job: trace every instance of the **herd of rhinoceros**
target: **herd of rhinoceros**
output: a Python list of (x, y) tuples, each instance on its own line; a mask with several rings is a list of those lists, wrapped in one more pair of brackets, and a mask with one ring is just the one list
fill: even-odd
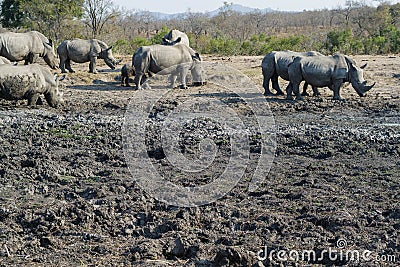
[[(96, 59), (103, 59), (108, 66), (113, 70), (119, 62), (112, 56), (112, 47), (97, 39), (86, 40), (78, 39), (63, 41), (57, 48), (58, 58), (55, 53), (53, 42), (42, 34), (36, 31), (31, 31), (24, 33), (5, 32), (0, 34), (0, 98), (11, 100), (28, 99), (28, 105), (36, 105), (40, 95), (44, 95), (47, 102), (51, 107), (57, 107), (62, 101), (62, 93), (58, 88), (58, 83), (64, 77), (58, 77), (47, 68), (34, 63), (38, 57), (42, 57), (49, 67), (55, 69), (60, 68), (62, 73), (68, 72), (74, 72), (71, 67), (71, 61), (78, 63), (90, 62), (89, 67), (89, 72), (96, 73)], [(312, 88), (314, 96), (319, 94), (318, 87), (329, 87), (334, 93), (334, 99), (340, 99), (340, 88), (343, 83), (349, 82), (361, 97), (376, 84), (368, 86), (363, 77), (363, 68), (356, 65), (355, 61), (347, 56), (340, 54), (326, 56), (316, 52), (309, 52), (303, 53), (288, 51), (275, 51), (266, 55), (262, 61), (263, 85), (266, 95), (272, 95), (269, 85), (270, 81), (277, 95), (284, 95), (278, 84), (278, 76), (289, 81), (286, 91), (288, 99), (293, 99), (293, 92), (297, 99), (302, 99), (302, 95), (307, 95), (306, 89), (309, 84)], [(186, 34), (177, 30), (171, 30), (162, 40), (162, 44), (139, 47), (134, 53), (131, 64), (125, 64), (121, 69), (122, 85), (129, 86), (129, 77), (134, 75), (134, 82), (138, 90), (147, 85), (146, 78), (156, 73), (163, 74), (168, 74), (171, 85), (174, 89), (177, 81), (180, 88), (186, 88), (186, 77), (190, 70), (194, 86), (203, 85), (206, 81), (200, 55), (189, 46), (189, 40)], [(306, 82), (300, 95), (299, 86), (302, 81)], [(24, 61), (25, 65), (17, 65), (18, 61)]]

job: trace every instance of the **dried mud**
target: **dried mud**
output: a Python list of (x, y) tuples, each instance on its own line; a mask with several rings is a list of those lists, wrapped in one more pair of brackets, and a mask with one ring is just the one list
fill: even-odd
[[(246, 266), (345, 265), (353, 266), (396, 265), (388, 256), (393, 255), (400, 262), (400, 70), (400, 56), (355, 56), (357, 63), (368, 63), (364, 78), (378, 83), (363, 99), (349, 86), (342, 89), (343, 101), (332, 101), (332, 91), (323, 88), (321, 97), (308, 97), (299, 102), (287, 101), (281, 96), (260, 97), (267, 102), (274, 117), (277, 145), (271, 169), (260, 188), (250, 193), (247, 188), (259, 150), (259, 142), (252, 143), (250, 156), (253, 160), (238, 185), (225, 196), (214, 203), (198, 207), (182, 208), (167, 205), (154, 199), (140, 187), (129, 171), (123, 150), (122, 126), (129, 101), (135, 101), (135, 90), (120, 86), (119, 71), (110, 71), (100, 63), (98, 74), (88, 74), (86, 64), (72, 65), (78, 72), (68, 75), (63, 82), (65, 103), (61, 109), (53, 109), (46, 104), (33, 108), (27, 107), (25, 101), (0, 101), (0, 266)], [(159, 149), (157, 129), (149, 130), (147, 138), (150, 158), (158, 170), (166, 173), (170, 179), (185, 186), (206, 184), (221, 172), (229, 159), (229, 140), (216, 125), (199, 121), (187, 126), (182, 134), (181, 145), (187, 155), (195, 155), (197, 142), (203, 135), (212, 135), (219, 151), (216, 164), (208, 172), (192, 176), (177, 176)], [(252, 79), (262, 90), (261, 57), (224, 57), (205, 56), (206, 61), (217, 62), (237, 69)], [(212, 85), (181, 90), (176, 98), (165, 99), (156, 112), (162, 113), (172, 110), (189, 95), (207, 94), (222, 99), (233, 98), (222, 91), (217, 93)], [(296, 261), (273, 259), (257, 260), (257, 253), (266, 248), (270, 251), (314, 251), (321, 257)], [(372, 251), (371, 261), (356, 262), (346, 257), (331, 257), (320, 252), (330, 249), (338, 250), (338, 241), (346, 241), (341, 250)], [(234, 100), (229, 102), (239, 113), (241, 108)], [(377, 256), (386, 256), (386, 262)]]

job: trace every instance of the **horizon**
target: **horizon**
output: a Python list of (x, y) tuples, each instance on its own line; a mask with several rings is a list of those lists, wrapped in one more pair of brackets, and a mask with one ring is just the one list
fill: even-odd
[[(236, 4), (251, 8), (260, 9), (260, 10), (269, 8), (278, 11), (291, 11), (300, 12), (305, 10), (309, 11), (314, 10), (332, 9), (342, 7), (344, 8), (347, 0), (307, 0), (299, 2), (298, 1), (294, 2), (289, 0), (276, 1), (268, 0), (245, 0), (225, 1), (203, 0), (204, 1), (194, 3), (189, 0), (150, 1), (147, 1), (145, 6), (142, 1), (133, 0), (129, 1), (121, 0), (113, 0), (114, 4), (120, 7), (130, 10), (145, 11), (169, 14), (184, 13), (189, 11), (197, 13), (204, 13), (216, 10), (223, 6), (225, 2)], [(378, 1), (366, 1), (367, 4), (373, 6), (373, 3)]]

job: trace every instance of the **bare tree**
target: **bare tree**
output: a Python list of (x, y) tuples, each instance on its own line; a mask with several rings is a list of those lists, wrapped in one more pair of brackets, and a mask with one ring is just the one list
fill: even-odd
[(153, 29), (151, 28), (153, 25), (156, 19), (154, 17), (151, 12), (147, 11), (142, 11), (136, 14), (138, 19), (139, 27), (139, 31), (140, 33), (145, 32), (146, 34), (146, 38), (150, 38), (150, 33)]
[(85, 16), (86, 18), (85, 24), (90, 28), (92, 37), (93, 38), (101, 34), (105, 24), (110, 20), (116, 18), (119, 14), (117, 10), (114, 6), (112, 0), (85, 0), (84, 5)]
[(202, 34), (204, 34), (207, 30), (209, 27), (208, 23), (207, 18), (204, 14), (200, 13), (193, 13), (188, 10), (188, 12), (186, 14), (186, 19), (190, 28), (190, 32), (194, 34), (196, 38)]

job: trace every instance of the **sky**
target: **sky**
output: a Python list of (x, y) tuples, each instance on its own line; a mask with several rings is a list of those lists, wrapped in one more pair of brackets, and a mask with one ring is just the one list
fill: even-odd
[[(129, 9), (142, 10), (147, 11), (167, 13), (169, 14), (186, 12), (190, 8), (190, 12), (203, 12), (215, 10), (222, 6), (224, 1), (216, 0), (137, 0), (113, 0), (115, 5)], [(265, 8), (271, 8), (280, 11), (294, 11), (313, 10), (318, 9), (344, 7), (347, 0), (232, 0), (227, 2), (229, 3), (240, 4), (244, 6), (262, 9)], [(366, 1), (370, 3), (374, 1)]]

